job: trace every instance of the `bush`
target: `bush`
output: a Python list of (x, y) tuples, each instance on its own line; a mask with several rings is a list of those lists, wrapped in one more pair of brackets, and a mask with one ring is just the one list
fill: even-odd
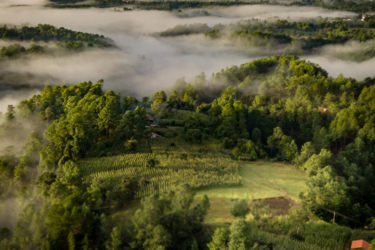
[(297, 233), (298, 232), (292, 231), (289, 235), (290, 239), (297, 241), (305, 241), (305, 239), (302, 235)]
[(136, 140), (132, 138), (133, 139), (128, 140), (125, 144), (126, 145), (124, 145), (127, 151), (127, 152), (134, 153), (136, 149), (138, 143), (137, 140)]
[(149, 159), (147, 162), (147, 167), (150, 168), (154, 168), (156, 164), (157, 163), (155, 159)]
[(233, 209), (230, 211), (233, 216), (238, 217), (246, 217), (246, 216), (250, 211), (249, 207), (247, 206), (247, 202), (246, 200), (242, 200), (240, 201), (234, 205)]

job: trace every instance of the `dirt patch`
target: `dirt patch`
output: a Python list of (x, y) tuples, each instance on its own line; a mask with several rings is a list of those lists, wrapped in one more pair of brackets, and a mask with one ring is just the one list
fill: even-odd
[[(305, 212), (306, 212), (301, 206), (299, 203), (294, 200), (284, 191), (276, 185), (275, 184), (271, 182), (259, 175), (255, 172), (253, 171), (248, 167), (244, 166), (244, 165), (239, 163), (239, 164), (241, 167), (246, 169), (253, 173), (255, 175), (262, 179), (266, 183), (268, 183), (277, 190), (279, 191), (279, 192), (283, 197), (285, 199), (301, 210)], [(315, 220), (312, 216), (308, 216), (310, 219), (311, 220), (316, 222), (316, 218)]]
[(270, 208), (276, 212), (276, 215), (284, 215), (288, 214), (289, 209), (291, 208), (291, 204), (289, 200), (288, 200), (283, 197), (277, 197), (273, 198), (259, 199), (253, 200), (254, 202), (258, 201), (262, 201), (269, 205)]

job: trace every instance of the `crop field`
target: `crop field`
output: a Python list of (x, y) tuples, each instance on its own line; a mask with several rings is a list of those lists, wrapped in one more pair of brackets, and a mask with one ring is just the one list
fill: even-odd
[[(113, 187), (120, 183), (121, 179), (127, 177), (135, 177), (139, 179), (143, 178), (147, 181), (146, 185), (141, 186), (136, 196), (137, 199), (156, 193), (167, 191), (182, 183), (189, 183), (193, 188), (238, 186), (242, 184), (241, 178), (238, 171), (238, 163), (226, 156), (219, 156), (200, 146), (188, 145), (178, 141), (174, 142), (172, 139), (162, 138), (150, 140), (150, 145), (153, 153), (138, 153), (107, 157), (97, 158), (91, 158), (83, 160), (78, 163), (81, 173), (85, 176), (87, 180), (94, 179), (100, 179)], [(156, 161), (155, 166), (147, 166), (150, 160)]]
[[(351, 240), (362, 239), (372, 239), (375, 234), (371, 231), (354, 230), (353, 232), (348, 228), (323, 222), (309, 222), (301, 232), (301, 240), (294, 240), (290, 238), (289, 233), (295, 227), (286, 216), (287, 211), (290, 204), (282, 195), (279, 190), (283, 190), (292, 199), (298, 201), (298, 193), (305, 189), (306, 175), (301, 171), (288, 165), (260, 161), (245, 164), (234, 161), (225, 156), (219, 157), (209, 150), (206, 155), (198, 151), (205, 149), (200, 146), (192, 147), (185, 151), (178, 150), (177, 144), (166, 154), (165, 150), (172, 140), (155, 140), (149, 142), (153, 150), (160, 151), (159, 154), (150, 154), (138, 153), (97, 159), (93, 158), (80, 162), (80, 168), (88, 178), (97, 178), (108, 179), (115, 185), (117, 180), (128, 175), (143, 177), (150, 180), (150, 184), (139, 192), (137, 198), (141, 198), (149, 194), (164, 191), (172, 188), (182, 182), (187, 182), (197, 189), (195, 204), (199, 202), (203, 195), (208, 195), (210, 202), (210, 209), (203, 224), (212, 228), (227, 227), (236, 219), (230, 212), (236, 202), (243, 199), (253, 202), (247, 219), (253, 222), (260, 229), (254, 231), (255, 237), (271, 244), (275, 244), (279, 250), (295, 249), (310, 250), (320, 249), (325, 250), (334, 250), (349, 249)], [(140, 201), (135, 201), (124, 209), (111, 211), (112, 218), (122, 225), (130, 225), (132, 215), (140, 206)], [(156, 159), (159, 163), (153, 168), (146, 168), (148, 159)], [(256, 215), (259, 219), (255, 220)]]

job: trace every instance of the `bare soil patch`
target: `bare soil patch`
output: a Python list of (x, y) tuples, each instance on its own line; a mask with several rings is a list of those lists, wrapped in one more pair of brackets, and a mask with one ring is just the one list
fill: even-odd
[(263, 201), (268, 204), (270, 208), (276, 212), (276, 215), (284, 215), (288, 214), (289, 209), (291, 208), (291, 204), (289, 200), (283, 197), (275, 197), (273, 198), (259, 199), (253, 200), (254, 202), (259, 201)]

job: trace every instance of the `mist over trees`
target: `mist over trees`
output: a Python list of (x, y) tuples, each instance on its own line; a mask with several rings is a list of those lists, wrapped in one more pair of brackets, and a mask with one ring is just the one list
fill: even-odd
[[(168, 116), (173, 109), (196, 111), (196, 115), (187, 118), (181, 136), (192, 143), (200, 143), (202, 139), (212, 137), (221, 141), (223, 148), (231, 149), (234, 158), (247, 157), (251, 160), (273, 158), (286, 162), (294, 163), (309, 174), (307, 190), (300, 195), (306, 209), (327, 220), (330, 216), (324, 208), (338, 211), (358, 220), (370, 223), (374, 207), (372, 193), (367, 191), (374, 188), (373, 155), (371, 96), (373, 83), (371, 79), (361, 82), (351, 78), (332, 78), (327, 76), (327, 72), (315, 65), (292, 56), (275, 56), (224, 69), (208, 79), (203, 73), (191, 81), (177, 80), (173, 93), (169, 96), (163, 91), (156, 93), (150, 98), (145, 98), (142, 102), (130, 97), (122, 97), (112, 91), (102, 91), (103, 80), (96, 83), (84, 82), (74, 86), (45, 87), (41, 94), (19, 103), (16, 108), (10, 105), (1, 126), (1, 138), (30, 131), (22, 125), (26, 121), (44, 129), (30, 133), (21, 151), (4, 151), (1, 157), (1, 199), (16, 197), (24, 202), (24, 207), (12, 237), (3, 239), (3, 245), (25, 249), (36, 247), (70, 246), (79, 244), (102, 245), (110, 249), (129, 244), (132, 248), (153, 249), (158, 245), (168, 249), (189, 249), (199, 241), (206, 241), (191, 236), (203, 229), (201, 224), (210, 202), (205, 198), (193, 210), (192, 204), (194, 193), (188, 186), (182, 186), (173, 193), (151, 196), (143, 201), (141, 210), (136, 212), (131, 233), (125, 242), (123, 236), (125, 230), (118, 228), (109, 229), (103, 210), (107, 202), (116, 202), (120, 207), (134, 199), (139, 180), (124, 178), (115, 190), (106, 189), (105, 184), (95, 180), (85, 183), (76, 162), (83, 158), (117, 154), (134, 150), (127, 145), (132, 141), (141, 142), (144, 138), (148, 121), (146, 108), (151, 106), (155, 114), (161, 109), (160, 118)], [(233, 227), (229, 236), (218, 236), (227, 233), (216, 231), (209, 246), (213, 247), (220, 239), (215, 237), (225, 237), (229, 247), (239, 244), (250, 245), (254, 243), (239, 242)], [(356, 226), (354, 222), (341, 219), (340, 224)], [(151, 207), (158, 207), (157, 214)], [(165, 104), (156, 109), (158, 103)]]
[[(203, 59), (205, 50), (231, 47), (239, 54), (253, 49), (272, 54), (237, 66), (230, 66), (210, 75), (203, 72), (190, 79), (180, 76), (173, 86), (159, 85), (160, 89), (149, 96), (152, 81), (145, 77), (142, 97), (118, 93), (108, 86), (107, 80), (85, 81), (72, 85), (40, 82), (40, 92), (13, 105), (9, 104), (5, 112), (0, 114), (0, 250), (35, 249), (107, 249), (170, 250), (265, 249), (340, 249), (357, 236), (372, 241), (375, 224), (375, 122), (375, 78), (368, 77), (362, 80), (342, 76), (331, 77), (326, 69), (298, 57), (334, 46), (331, 54), (344, 60), (365, 61), (373, 58), (374, 16), (359, 15), (351, 20), (321, 18), (305, 21), (248, 19), (225, 24), (189, 23), (141, 36), (156, 41), (174, 42), (182, 38), (185, 43), (210, 44), (201, 50)], [(0, 51), (0, 62), (5, 64), (33, 58), (58, 58), (62, 55), (77, 55), (93, 51), (123, 53), (111, 39), (100, 35), (75, 31), (46, 24), (34, 26), (1, 26), (0, 40), (5, 45)], [(305, 189), (300, 190), (299, 201), (302, 207), (292, 207), (279, 217), (263, 200), (230, 198), (232, 208), (226, 210), (230, 219), (213, 224), (206, 223), (212, 209), (221, 209), (218, 200), (208, 195), (210, 189), (223, 188), (236, 192), (248, 181), (241, 177), (242, 171), (257, 175), (241, 164), (258, 161), (282, 164), (306, 177)], [(213, 15), (209, 10), (186, 14), (179, 9), (216, 5), (243, 5), (243, 2), (141, 2), (132, 4), (141, 9), (176, 9), (177, 18), (189, 18), (194, 15), (207, 17)], [(0, 72), (0, 91), (6, 91), (6, 81), (33, 78), (33, 72), (24, 75), (20, 73)], [(329, 8), (361, 10), (371, 5), (366, 3), (351, 5), (339, 1), (334, 8), (318, 1), (291, 4), (318, 5)], [(57, 7), (81, 6), (79, 0), (54, 0)], [(115, 6), (124, 2), (115, 0), (96, 0), (96, 6)], [(198, 47), (175, 46), (183, 55)], [(143, 76), (145, 70), (141, 64), (129, 69)], [(122, 88), (132, 81), (131, 77), (122, 77)], [(122, 27), (114, 32), (129, 32), (130, 27)], [(81, 65), (72, 59), (69, 63), (80, 69)], [(150, 60), (142, 55), (136, 55), (141, 62)], [(140, 33), (133, 32), (128, 40), (135, 39)], [(341, 216), (332, 220), (332, 212)], [(167, 74), (160, 66), (156, 71)], [(292, 176), (284, 181), (295, 182)], [(103, 60), (99, 55), (91, 60)], [(220, 51), (218, 58), (225, 57)]]

